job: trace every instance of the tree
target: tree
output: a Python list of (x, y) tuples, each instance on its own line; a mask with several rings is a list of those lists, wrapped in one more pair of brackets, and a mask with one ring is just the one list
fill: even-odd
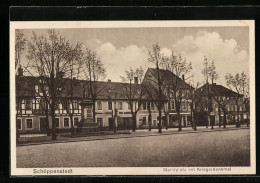
[(220, 113), (220, 109), (223, 113), (224, 117), (223, 128), (226, 128), (227, 120), (226, 121), (227, 111), (227, 104), (230, 103), (231, 99), (231, 96), (230, 96), (228, 91), (225, 92), (221, 91), (220, 93), (213, 89), (212, 88), (214, 95), (214, 100), (218, 103), (219, 109), (219, 115)]
[(70, 118), (71, 128), (71, 136), (74, 136), (74, 122), (73, 118), (75, 109), (78, 107), (78, 102), (75, 98), (75, 91), (79, 85), (80, 84), (78, 80), (82, 72), (82, 60), (83, 54), (81, 49), (82, 45), (78, 42), (75, 46), (71, 45), (68, 46), (66, 51), (67, 55), (68, 56), (66, 56), (69, 62), (69, 66), (68, 71), (67, 78), (64, 78), (62, 82), (62, 89), (64, 92), (66, 100), (62, 99), (61, 98), (63, 109), (65, 109)]
[(165, 59), (163, 53), (162, 55), (160, 47), (157, 42), (157, 44), (152, 45), (152, 50), (149, 50), (149, 54), (148, 61), (149, 62), (155, 65), (155, 69), (154, 71), (150, 70), (148, 70), (146, 74), (147, 76), (144, 80), (142, 84), (142, 86), (148, 95), (151, 101), (155, 101), (154, 102), (157, 107), (159, 114), (159, 116), (158, 133), (162, 133), (162, 112), (165, 99), (163, 95), (162, 86), (163, 88), (163, 79), (160, 70), (163, 60)]
[[(213, 59), (210, 63), (205, 55), (204, 57), (204, 64), (203, 62), (204, 67), (202, 71), (202, 73), (206, 82), (206, 84), (207, 82), (208, 84), (210, 79), (213, 85), (214, 81), (218, 79), (219, 77), (220, 76), (216, 73), (216, 69), (215, 64)], [(207, 103), (208, 101), (207, 107), (208, 105), (208, 110), (207, 115), (208, 121), (206, 125), (206, 127), (208, 127), (209, 121), (209, 117), (210, 113), (212, 110), (212, 98), (209, 91), (209, 86), (211, 85), (207, 85), (208, 87), (207, 91), (208, 95), (207, 93), (208, 98)], [(212, 130), (214, 125), (212, 121)]]
[(55, 111), (57, 108), (58, 101), (61, 93), (62, 82), (63, 78), (67, 76), (70, 70), (69, 69), (71, 64), (70, 62), (71, 60), (67, 58), (70, 44), (67, 40), (54, 30), (48, 30), (48, 34), (37, 35), (34, 31), (33, 33), (32, 40), (28, 44), (28, 53), (27, 57), (30, 63), (30, 73), (40, 76), (43, 84), (49, 87), (49, 95), (50, 115), (52, 119), (52, 140), (56, 140), (56, 132), (55, 115)]
[(237, 107), (237, 122), (236, 126), (238, 127), (240, 126), (239, 115), (239, 111), (240, 107), (244, 107), (243, 106), (243, 105), (241, 106), (242, 94), (246, 93), (245, 92), (246, 82), (247, 78), (244, 72), (240, 73), (237, 73), (234, 75), (227, 73), (225, 76), (226, 83), (228, 87), (232, 90), (235, 90), (238, 95), (234, 95), (235, 102)]
[[(187, 93), (189, 89), (189, 86), (185, 83), (185, 79), (184, 76), (188, 74), (192, 70), (192, 66), (191, 62), (187, 62), (185, 58), (182, 58), (182, 55), (176, 56), (173, 51), (170, 58), (164, 60), (164, 67), (171, 73), (173, 73), (169, 79), (169, 83), (168, 81), (167, 84), (171, 85), (169, 90), (172, 94), (175, 105), (176, 112), (177, 114), (177, 118), (179, 126), (178, 131), (182, 131), (181, 119), (180, 117), (181, 107), (187, 103), (188, 99)], [(189, 77), (185, 78), (189, 79)]]
[(103, 64), (100, 59), (100, 58), (97, 57), (96, 53), (87, 48), (86, 50), (86, 54), (83, 60), (84, 68), (84, 72), (86, 77), (89, 82), (89, 86), (88, 86), (90, 94), (91, 99), (93, 103), (93, 117), (95, 121), (95, 118), (96, 112), (95, 112), (97, 97), (99, 93), (103, 90), (104, 90), (104, 87), (100, 87), (103, 85), (100, 85), (99, 81), (104, 79), (106, 76), (106, 71)]
[(16, 28), (15, 35), (15, 70), (16, 68), (21, 66), (21, 57), (23, 53), (23, 52), (25, 49), (27, 39), (25, 37), (22, 31), (23, 30), (17, 29)]
[(198, 91), (199, 84), (198, 81), (195, 87), (194, 84), (189, 83), (190, 87), (188, 89), (188, 94), (189, 98), (188, 103), (190, 106), (191, 112), (190, 110), (191, 120), (192, 127), (194, 130), (198, 130), (196, 129), (197, 123), (196, 125), (198, 110), (198, 108), (202, 98), (202, 94), (203, 93), (199, 92)]
[[(122, 82), (124, 82), (124, 83), (122, 86), (126, 92), (126, 96), (128, 105), (130, 106), (131, 114), (133, 119), (132, 130), (134, 132), (136, 128), (136, 117), (141, 105), (139, 104), (141, 103), (144, 91), (138, 83), (139, 80), (140, 84), (142, 80), (144, 75), (144, 71), (142, 67), (141, 66), (135, 70), (131, 68), (129, 70), (125, 71), (125, 76), (121, 76)], [(126, 83), (128, 83), (129, 84), (124, 84)]]

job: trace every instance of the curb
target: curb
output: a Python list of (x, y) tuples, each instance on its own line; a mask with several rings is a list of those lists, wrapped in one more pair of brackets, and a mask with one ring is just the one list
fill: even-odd
[(143, 135), (129, 136), (125, 136), (117, 137), (119, 136), (111, 137), (102, 137), (90, 139), (80, 139), (70, 140), (52, 141), (33, 143), (17, 144), (17, 148), (19, 146), (24, 146), (41, 145), (48, 144), (63, 143), (76, 142), (89, 141), (104, 140), (115, 139), (130, 138), (155, 136), (168, 135), (182, 134), (193, 133), (211, 132), (221, 131), (238, 130), (242, 130), (249, 129), (251, 128), (243, 127), (245, 128), (241, 127), (243, 128), (238, 128), (222, 129), (224, 128), (218, 129), (214, 128), (212, 131), (210, 127), (208, 130), (197, 131), (191, 130), (193, 131), (180, 131), (182, 132), (176, 131), (163, 133), (149, 134)]

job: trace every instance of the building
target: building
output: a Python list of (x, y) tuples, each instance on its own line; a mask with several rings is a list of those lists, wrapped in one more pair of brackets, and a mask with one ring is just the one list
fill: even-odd
[(223, 124), (226, 117), (226, 124), (235, 124), (237, 120), (240, 122), (242, 122), (247, 119), (247, 116), (245, 110), (243, 99), (243, 95), (237, 93), (221, 85), (217, 85), (216, 83), (211, 84), (207, 83), (201, 87), (196, 91), (197, 95), (201, 97), (201, 98), (200, 102), (198, 106), (199, 116), (199, 123), (201, 123), (197, 125), (216, 125)]

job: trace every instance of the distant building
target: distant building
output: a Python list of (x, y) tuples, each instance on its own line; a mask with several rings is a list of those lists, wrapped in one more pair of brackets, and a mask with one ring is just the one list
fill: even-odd
[[(234, 123), (238, 120), (237, 119), (241, 122), (242, 122), (248, 118), (246, 114), (244, 105), (243, 100), (243, 95), (237, 93), (221, 85), (217, 85), (216, 83), (211, 84), (207, 83), (201, 87), (196, 91), (198, 95), (201, 95), (201, 100), (199, 105), (198, 106), (198, 110), (200, 116), (199, 121), (200, 124), (197, 125), (211, 125), (212, 123), (215, 125), (219, 125), (219, 123), (223, 124), (225, 115), (226, 113), (226, 120), (227, 124), (236, 124)], [(239, 112), (237, 114), (237, 110), (238, 108)], [(237, 99), (238, 103), (236, 101)]]

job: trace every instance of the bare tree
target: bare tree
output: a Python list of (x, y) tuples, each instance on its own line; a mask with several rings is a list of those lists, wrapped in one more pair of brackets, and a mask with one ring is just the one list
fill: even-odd
[(25, 49), (27, 39), (25, 38), (24, 34), (21, 29), (16, 29), (15, 34), (15, 70), (16, 68), (21, 66), (21, 57), (23, 53), (23, 52)]
[(100, 58), (97, 57), (96, 53), (87, 48), (86, 50), (86, 54), (83, 60), (84, 68), (84, 72), (86, 77), (89, 82), (89, 86), (88, 86), (90, 94), (91, 99), (93, 103), (93, 118), (95, 121), (96, 110), (95, 112), (97, 97), (100, 92), (105, 89), (102, 84), (101, 86), (99, 82), (99, 81), (103, 80), (106, 76), (106, 71), (103, 64), (100, 59)]
[[(204, 67), (202, 71), (202, 73), (207, 84), (208, 82), (209, 84), (209, 80), (211, 80), (212, 85), (216, 79), (217, 80), (219, 77), (220, 76), (216, 73), (216, 69), (215, 64), (213, 59), (210, 63), (206, 56), (204, 56), (204, 64), (203, 62)], [(207, 113), (207, 121), (206, 126), (207, 128), (209, 123), (209, 119), (210, 111), (211, 113), (213, 107), (212, 106), (212, 97), (209, 90), (210, 85), (206, 85), (208, 86), (207, 91), (208, 100), (207, 101), (208, 110)], [(212, 130), (214, 125), (212, 121), (211, 127), (212, 125)]]
[(188, 92), (187, 94), (189, 99), (188, 102), (189, 105), (191, 110), (190, 109), (191, 120), (191, 124), (193, 129), (196, 130), (196, 121), (195, 117), (196, 119), (198, 112), (198, 107), (200, 102), (202, 98), (202, 94), (199, 92), (198, 91), (199, 85), (198, 81), (195, 87), (194, 84), (190, 83), (189, 85), (191, 86), (188, 88)]
[(162, 133), (162, 112), (164, 104), (164, 101), (165, 99), (163, 95), (163, 79), (161, 75), (160, 69), (162, 65), (163, 59), (164, 61), (164, 56), (161, 52), (161, 49), (157, 42), (157, 44), (152, 45), (152, 50), (149, 50), (149, 54), (148, 61), (153, 64), (155, 65), (155, 72), (148, 70), (146, 74), (147, 76), (144, 80), (142, 84), (142, 85), (149, 96), (149, 97), (155, 104), (158, 110), (159, 114), (159, 120), (158, 129), (158, 133)]
[(188, 93), (189, 87), (185, 82), (185, 80), (189, 79), (190, 76), (185, 79), (184, 76), (188, 74), (192, 70), (192, 66), (191, 62), (187, 62), (185, 58), (181, 58), (183, 57), (181, 55), (177, 56), (172, 51), (171, 57), (165, 60), (164, 64), (166, 69), (167, 70), (176, 75), (172, 75), (169, 79), (170, 89), (171, 94), (172, 94), (175, 105), (176, 112), (177, 114), (177, 118), (179, 126), (178, 131), (182, 131), (181, 119), (180, 117), (181, 107), (187, 103), (188, 99)]
[(240, 107), (243, 107), (243, 105), (241, 106), (242, 95), (245, 93), (246, 82), (247, 78), (244, 72), (240, 73), (237, 73), (234, 75), (227, 73), (225, 76), (227, 86), (232, 90), (235, 90), (238, 95), (234, 95), (235, 103), (237, 107), (237, 122), (236, 126), (239, 127), (240, 127), (239, 115), (239, 111)]
[(71, 136), (74, 136), (74, 122), (73, 117), (75, 113), (76, 108), (78, 108), (78, 102), (75, 96), (75, 91), (80, 85), (79, 81), (77, 80), (79, 79), (82, 72), (82, 60), (83, 54), (81, 49), (82, 45), (78, 42), (75, 46), (71, 45), (68, 46), (66, 51), (67, 55), (68, 56), (66, 56), (69, 62), (69, 66), (68, 71), (67, 78), (64, 78), (62, 82), (62, 89), (66, 99), (61, 98), (63, 109), (65, 109), (70, 118), (71, 128)]
[(38, 35), (33, 32), (32, 40), (28, 43), (28, 53), (27, 57), (30, 62), (30, 67), (28, 67), (31, 71), (29, 72), (33, 75), (34, 74), (42, 77), (42, 81), (49, 89), (49, 95), (50, 115), (52, 118), (52, 139), (56, 140), (55, 112), (57, 108), (57, 104), (61, 93), (62, 79), (69, 73), (70, 63), (70, 59), (67, 58), (68, 55), (67, 50), (68, 52), (69, 41), (68, 41), (58, 33), (54, 30), (49, 30), (47, 35), (41, 34), (43, 35)]
[[(142, 67), (141, 66), (135, 70), (131, 68), (129, 70), (125, 71), (125, 76), (121, 76), (122, 82), (124, 82), (123, 87), (126, 92), (127, 102), (130, 107), (131, 113), (133, 120), (132, 129), (133, 133), (136, 129), (136, 117), (141, 105), (139, 104), (141, 103), (144, 91), (138, 83), (139, 80), (140, 84), (142, 80), (144, 75), (144, 71)], [(127, 83), (129, 84), (124, 84)]]

